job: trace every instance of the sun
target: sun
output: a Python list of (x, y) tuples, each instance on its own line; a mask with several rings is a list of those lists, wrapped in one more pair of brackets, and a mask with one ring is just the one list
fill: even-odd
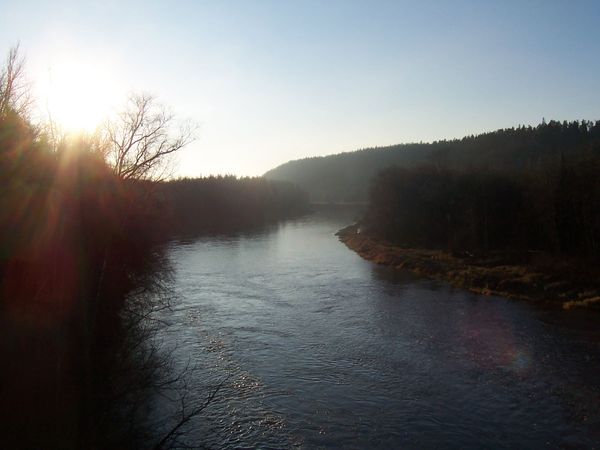
[(118, 86), (110, 70), (106, 65), (80, 60), (64, 60), (51, 66), (48, 70), (48, 74), (44, 89), (45, 105), (50, 119), (61, 128), (70, 133), (94, 131), (110, 113), (119, 92)]

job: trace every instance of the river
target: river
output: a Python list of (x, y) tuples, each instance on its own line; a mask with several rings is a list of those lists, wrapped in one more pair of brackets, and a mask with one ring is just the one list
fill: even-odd
[(495, 448), (600, 448), (600, 318), (597, 314), (542, 309), (526, 303), (478, 295), (367, 262), (341, 244), (333, 233), (354, 221), (356, 212), (348, 208), (335, 208), (252, 232), (174, 241), (167, 252), (175, 273), (171, 287), (175, 297), (171, 310), (161, 312), (165, 325), (158, 336), (173, 357), (175, 370), (192, 364), (188, 401), (201, 401), (216, 383), (226, 381), (206, 410), (189, 424), (186, 434), (189, 442), (200, 442), (211, 448)]

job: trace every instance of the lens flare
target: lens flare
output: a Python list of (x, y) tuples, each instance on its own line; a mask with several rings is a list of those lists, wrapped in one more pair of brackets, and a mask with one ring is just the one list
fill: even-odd
[(512, 328), (511, 321), (506, 319), (501, 310), (497, 310), (495, 314), (473, 312), (463, 318), (460, 324), (462, 340), (461, 345), (466, 349), (472, 360), (482, 367), (488, 370), (508, 370), (523, 375), (533, 366), (533, 359), (529, 351), (525, 349)]

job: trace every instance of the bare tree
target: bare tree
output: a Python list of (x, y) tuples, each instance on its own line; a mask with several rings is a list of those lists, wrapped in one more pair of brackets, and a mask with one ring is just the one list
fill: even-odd
[(29, 85), (25, 79), (25, 59), (19, 55), (19, 45), (17, 44), (10, 49), (4, 65), (0, 69), (0, 117), (12, 111), (24, 117), (28, 114), (32, 101), (30, 93)]
[(115, 119), (107, 122), (103, 130), (106, 142), (106, 157), (117, 175), (123, 179), (134, 179), (157, 180), (164, 179), (169, 173), (169, 163), (173, 154), (194, 140), (195, 126), (188, 122), (178, 122), (173, 114), (163, 105), (157, 102), (153, 96), (146, 94), (134, 94), (130, 95), (123, 111), (119, 113)]

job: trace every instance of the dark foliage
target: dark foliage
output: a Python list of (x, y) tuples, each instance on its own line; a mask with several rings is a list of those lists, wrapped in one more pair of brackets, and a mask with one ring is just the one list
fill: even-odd
[(104, 375), (103, 385), (108, 389), (107, 372), (100, 370), (101, 354), (121, 348), (125, 331), (121, 320), (125, 294), (131, 290), (153, 256), (157, 234), (152, 235), (143, 224), (152, 223), (155, 216), (150, 199), (139, 185), (127, 184), (118, 179), (100, 156), (89, 151), (84, 140), (75, 141), (54, 151), (30, 124), (17, 114), (10, 112), (0, 117), (0, 285), (0, 355), (4, 363), (0, 419), (11, 431), (5, 443), (12, 448), (68, 448), (85, 447), (99, 438), (95, 431), (100, 416), (94, 400), (107, 392), (93, 383), (95, 373)]
[(563, 156), (567, 162), (583, 160), (586, 154), (597, 152), (600, 144), (600, 122), (581, 121), (565, 122), (550, 121), (535, 127), (525, 126), (510, 128), (454, 140), (444, 140), (431, 143), (400, 144), (387, 147), (372, 148), (329, 156), (303, 159), (286, 163), (266, 173), (266, 178), (291, 182), (308, 192), (311, 201), (327, 202), (356, 201), (366, 201), (368, 197), (369, 182), (379, 171), (391, 166), (410, 168), (429, 165), (442, 169), (461, 171), (471, 169), (511, 172), (527, 172), (551, 165), (556, 167)]
[[(166, 306), (169, 294), (165, 289), (169, 274), (161, 244), (179, 232), (231, 231), (297, 213), (306, 206), (304, 194), (290, 185), (258, 179), (213, 178), (158, 183), (121, 178), (85, 138), (51, 147), (37, 130), (19, 114), (9, 111), (0, 115), (0, 357), (4, 365), (0, 375), (0, 421), (9, 433), (2, 438), (7, 448), (147, 448), (160, 439), (156, 430), (142, 429), (152, 391), (169, 388), (173, 392), (182, 381), (180, 374), (169, 374), (169, 363), (152, 344), (152, 311)], [(191, 412), (202, 410), (191, 404)]]
[(365, 224), (371, 232), (391, 241), (408, 246), (438, 248), (458, 252), (484, 253), (492, 250), (538, 251), (585, 256), (598, 256), (600, 252), (599, 240), (600, 236), (600, 156), (597, 150), (570, 156), (576, 160), (546, 161), (528, 170), (441, 170), (433, 165), (410, 169), (396, 167), (384, 170), (373, 180), (368, 213), (365, 218)]
[(159, 184), (156, 191), (164, 206), (169, 218), (169, 229), (174, 232), (187, 234), (225, 232), (234, 231), (254, 227), (283, 218), (292, 217), (307, 211), (308, 205), (306, 194), (291, 183), (271, 181), (261, 177), (251, 178), (237, 178), (233, 176), (220, 176), (194, 179), (181, 179)]

